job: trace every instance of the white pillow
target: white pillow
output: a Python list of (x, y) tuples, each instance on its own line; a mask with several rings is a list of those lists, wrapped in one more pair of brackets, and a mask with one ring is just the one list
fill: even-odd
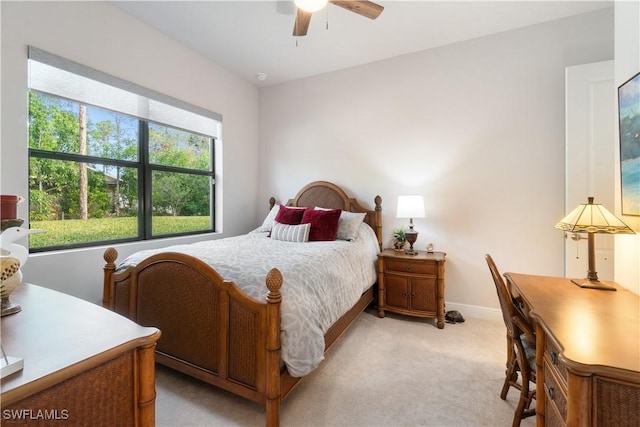
[(282, 224), (276, 221), (274, 221), (270, 236), (272, 239), (290, 242), (308, 242), (311, 225), (310, 223), (295, 225)]
[(280, 205), (279, 204), (275, 204), (273, 208), (272, 208), (260, 227), (259, 227), (258, 231), (267, 232), (271, 231), (274, 224), (275, 218), (279, 210)]
[[(336, 239), (351, 241), (355, 239), (359, 228), (367, 213), (355, 213), (342, 210), (341, 213), (338, 224), (338, 229)], [(328, 208), (316, 207), (317, 210), (329, 210)]]

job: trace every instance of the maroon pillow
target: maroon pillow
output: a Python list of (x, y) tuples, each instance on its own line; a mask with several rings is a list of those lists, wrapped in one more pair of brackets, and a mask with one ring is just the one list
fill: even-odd
[(304, 213), (301, 224), (311, 223), (311, 228), (309, 237), (309, 241), (331, 241), (336, 239), (341, 209), (331, 210), (319, 210), (307, 209)]
[(307, 208), (297, 208), (280, 205), (275, 220), (276, 221), (282, 224), (293, 225), (300, 225), (303, 215)]

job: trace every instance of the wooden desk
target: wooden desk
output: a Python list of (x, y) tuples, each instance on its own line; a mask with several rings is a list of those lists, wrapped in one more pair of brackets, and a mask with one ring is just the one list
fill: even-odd
[(616, 284), (617, 292), (579, 288), (568, 279), (562, 278), (506, 273), (507, 281), (513, 292), (521, 296), (532, 320), (536, 324), (537, 405), (537, 425), (598, 426), (640, 426), (640, 297)]
[(142, 327), (121, 316), (99, 306), (59, 292), (24, 283), (10, 297), (24, 308), (19, 313), (3, 317), (1, 321), (2, 344), (7, 355), (24, 358), (23, 370), (3, 378), (1, 384), (1, 404), (0, 421), (3, 426), (18, 425), (52, 425), (58, 423), (67, 425), (118, 426), (153, 426), (155, 422), (155, 345), (161, 333), (155, 328)]

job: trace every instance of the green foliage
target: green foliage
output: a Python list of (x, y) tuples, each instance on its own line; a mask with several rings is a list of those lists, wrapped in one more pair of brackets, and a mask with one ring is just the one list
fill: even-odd
[(150, 161), (154, 164), (200, 170), (209, 170), (211, 149), (210, 138), (183, 131), (154, 123), (149, 123), (149, 143)]
[(179, 216), (180, 215), (207, 215), (209, 211), (209, 186), (210, 180), (208, 176), (203, 176), (161, 172), (156, 171), (153, 175), (153, 206), (154, 214)]
[[(136, 163), (129, 167), (110, 164), (111, 159), (137, 162), (139, 148), (138, 119), (87, 105), (87, 150), (89, 155), (104, 159), (104, 164), (88, 163), (87, 199), (88, 218), (92, 221), (102, 217), (110, 221), (97, 228), (86, 226), (91, 222), (81, 221), (77, 229), (72, 221), (80, 217), (80, 158), (53, 159), (31, 155), (29, 168), (30, 194), (30, 222), (53, 221), (41, 227), (47, 229), (52, 228), (56, 232), (32, 238), (35, 242), (44, 241), (38, 247), (133, 237), (137, 236), (137, 217), (140, 209), (139, 190), (139, 170)], [(181, 168), (184, 172), (154, 171), (152, 179), (153, 233), (166, 234), (209, 229), (211, 182), (208, 176), (191, 174), (188, 170), (209, 171), (211, 166), (211, 138), (149, 122), (149, 155), (152, 164)], [(79, 116), (80, 104), (37, 92), (29, 92), (29, 145), (31, 149), (47, 152), (80, 155)], [(194, 221), (171, 221), (159, 218), (160, 214), (175, 219), (184, 216), (206, 218), (206, 224), (194, 226)]]
[[(81, 243), (93, 241), (104, 241), (137, 237), (137, 217), (121, 217), (119, 218), (109, 218), (82, 220), (46, 221), (32, 221), (30, 225), (33, 228), (43, 229), (47, 232), (29, 235), (29, 247), (34, 248), (40, 248)], [(154, 235), (159, 236), (210, 229), (210, 218), (207, 216), (193, 217), (153, 217)]]
[(54, 199), (44, 191), (35, 189), (31, 189), (29, 194), (30, 200), (30, 217), (31, 221), (43, 221), (51, 218), (55, 215), (55, 211), (53, 208)]
[(406, 231), (407, 231), (406, 227), (397, 227), (392, 230), (392, 235), (395, 241), (402, 242), (406, 240)]

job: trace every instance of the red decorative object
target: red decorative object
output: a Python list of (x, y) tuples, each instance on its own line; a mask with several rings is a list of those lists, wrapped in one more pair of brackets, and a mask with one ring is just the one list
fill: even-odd
[(332, 241), (336, 239), (341, 209), (331, 210), (320, 210), (306, 209), (302, 218), (302, 224), (311, 223), (311, 228), (309, 237), (309, 241)]
[(275, 218), (275, 222), (276, 221), (282, 224), (293, 225), (297, 225), (301, 223), (306, 208), (294, 208), (281, 205)]
[(17, 219), (17, 205), (24, 200), (22, 197), (15, 195), (0, 195), (0, 219), (4, 220), (7, 219)]

